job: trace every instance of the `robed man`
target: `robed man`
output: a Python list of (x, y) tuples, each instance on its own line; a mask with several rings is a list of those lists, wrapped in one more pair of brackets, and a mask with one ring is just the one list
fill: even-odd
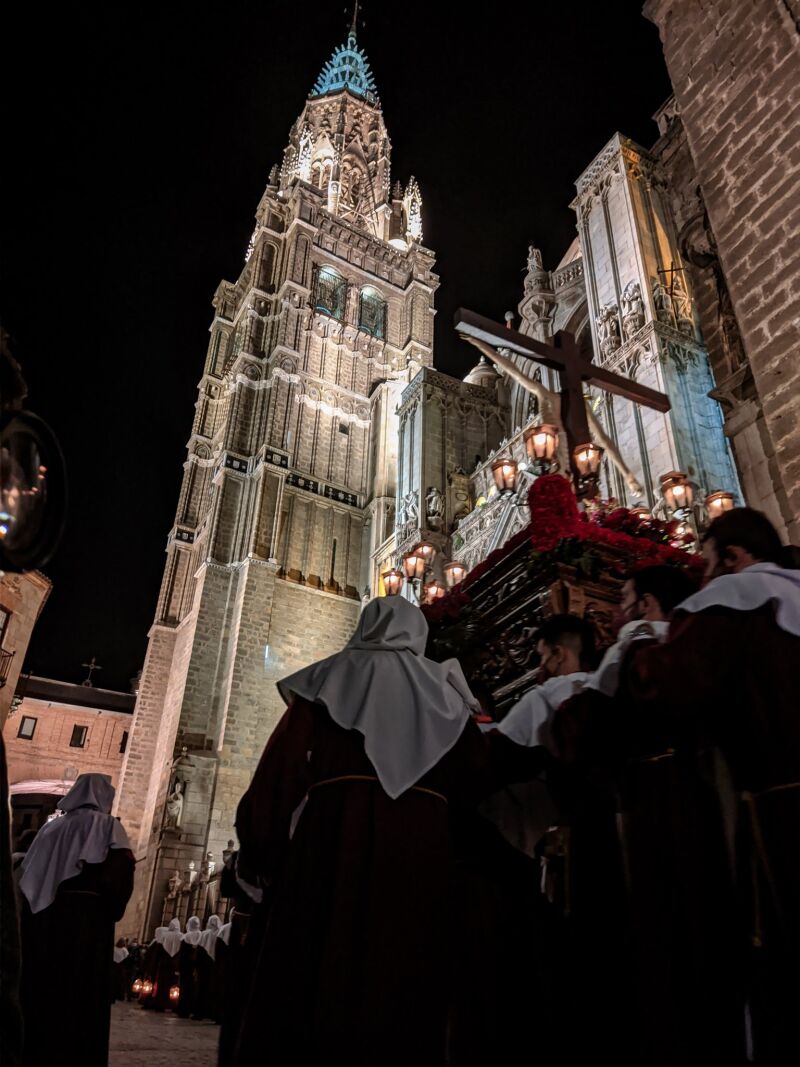
[[(725, 513), (710, 524), (703, 547), (710, 583), (679, 606), (667, 643), (638, 653), (632, 666), (632, 686), (643, 720), (648, 717), (659, 731), (665, 721), (694, 736), (697, 746), (717, 745), (728, 765), (718, 777), (719, 803), (726, 816), (725, 833), (739, 906), (738, 922), (730, 926), (730, 938), (741, 973), (734, 1013), (749, 1018), (750, 1054), (756, 1063), (774, 1065), (800, 1062), (800, 847), (800, 718), (797, 681), (800, 658), (800, 572), (779, 567), (782, 549), (776, 532), (764, 515), (746, 507)], [(706, 932), (700, 924), (694, 935), (701, 942)]]
[(133, 888), (134, 860), (124, 828), (110, 813), (115, 790), (108, 775), (83, 773), (57, 807), (63, 813), (40, 829), (23, 862), (20, 886), (23, 897), (22, 926), (22, 1004), (25, 1024), (24, 1063), (33, 1067), (62, 1060), (67, 1049), (88, 1067), (103, 1067), (107, 1064), (110, 1023), (110, 988), (112, 973), (115, 923), (121, 919)]
[(375, 599), (365, 607), (354, 635), (343, 651), (283, 680), (278, 686), (289, 707), (270, 739), (250, 787), (239, 807), (236, 824), (241, 847), (239, 862), (273, 888), (269, 917), (238, 1041), (237, 1064), (324, 1064), (328, 1067), (438, 1067), (445, 1063), (447, 1017), (450, 993), (451, 889), (451, 821), (456, 810), (481, 790), (488, 763), (483, 738), (470, 717), (477, 704), (456, 661), (437, 663), (424, 658), (428, 627), (420, 610), (400, 597)]

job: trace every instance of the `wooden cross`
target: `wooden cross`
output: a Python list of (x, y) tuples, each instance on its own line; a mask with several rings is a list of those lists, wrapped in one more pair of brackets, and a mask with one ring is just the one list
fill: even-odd
[(569, 456), (575, 473), (573, 453), (575, 448), (591, 440), (583, 392), (584, 383), (662, 412), (670, 411), (670, 400), (665, 394), (607, 370), (586, 359), (579, 351), (573, 335), (564, 331), (557, 331), (551, 345), (530, 337), (461, 307), (455, 314), (454, 324), (457, 332), (479, 339), (497, 348), (505, 348), (557, 371), (560, 378), (562, 403), (561, 416), (567, 435)]
[(83, 681), (82, 686), (93, 687), (92, 674), (95, 670), (102, 670), (103, 668), (96, 663), (96, 658), (94, 655), (89, 662), (80, 665), (88, 669), (88, 673), (87, 678)]

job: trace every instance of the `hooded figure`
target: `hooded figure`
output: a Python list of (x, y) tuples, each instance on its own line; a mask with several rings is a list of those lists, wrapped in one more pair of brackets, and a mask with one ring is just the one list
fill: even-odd
[(216, 948), (221, 921), (217, 915), (210, 915), (206, 927), (200, 936), (196, 953), (196, 998), (194, 1008), (194, 1017), (198, 1019), (208, 1018), (217, 1019), (219, 1014), (216, 1005), (218, 991), (217, 986)]
[(178, 1016), (187, 1017), (194, 1013), (197, 991), (197, 977), (196, 970), (198, 947), (202, 934), (200, 919), (196, 916), (192, 916), (187, 920), (186, 931), (182, 936), (179, 947), (178, 960), (180, 995), (176, 1009)]
[[(469, 712), (478, 706), (456, 661), (437, 663), (424, 657), (428, 626), (421, 611), (400, 597), (374, 599), (362, 612), (355, 634), (342, 651), (279, 682), (279, 690), (289, 707), (273, 732), (250, 787), (238, 808), (239, 869), (264, 892), (270, 909), (250, 988), (239, 993), (246, 1004), (234, 1055), (220, 1062), (288, 1064), (314, 1062), (349, 1065), (444, 1064), (452, 910), (450, 900), (452, 824), (460, 809), (488, 788), (489, 764), (484, 741)], [(223, 1026), (222, 1049), (231, 1044)]]
[[(124, 829), (110, 813), (115, 791), (108, 775), (82, 774), (58, 806), (63, 815), (41, 827), (23, 862), (20, 887), (23, 898), (22, 932), (23, 944), (22, 1000), (25, 1019), (25, 1064), (51, 1063), (62, 1057), (64, 1048), (80, 1049), (81, 1063), (94, 1066), (107, 1064), (110, 1017), (110, 989), (114, 954), (114, 924), (121, 919), (133, 887), (134, 861)], [(42, 1006), (47, 1004), (47, 1025), (42, 1024)]]

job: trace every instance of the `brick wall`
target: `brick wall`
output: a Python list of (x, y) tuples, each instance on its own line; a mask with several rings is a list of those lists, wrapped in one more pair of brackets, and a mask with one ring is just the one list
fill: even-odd
[(790, 537), (800, 541), (800, 244), (797, 239), (800, 217), (800, 38), (788, 5), (767, 0), (647, 0), (643, 13), (658, 26), (670, 75), (759, 398), (775, 458), (776, 496)]
[[(3, 732), (11, 786), (26, 781), (63, 780), (67, 767), (78, 774), (95, 772), (110, 775), (114, 786), (118, 786), (123, 759), (121, 748), (124, 732), (130, 732), (132, 716), (128, 713), (93, 709), (26, 697), (14, 715), (5, 725)], [(33, 736), (29, 739), (17, 736), (24, 717), (36, 719)], [(70, 747), (74, 726), (87, 727), (84, 747)]]
[(7, 616), (2, 634), (2, 649), (13, 654), (9, 666), (6, 683), (0, 690), (0, 729), (5, 722), (25, 658), (33, 628), (52, 588), (50, 581), (43, 575), (36, 571), (23, 574), (0, 573), (0, 607)]

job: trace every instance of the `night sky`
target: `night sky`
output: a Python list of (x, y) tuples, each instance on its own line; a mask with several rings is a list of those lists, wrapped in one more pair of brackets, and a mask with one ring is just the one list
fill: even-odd
[[(332, 48), (345, 40), (349, 20), (341, 0), (290, 5), (229, 0), (208, 10), (195, 3), (63, 5), (49, 10), (18, 4), (3, 16), (3, 173), (0, 314), (29, 384), (28, 407), (48, 420), (62, 442), (69, 470), (71, 499), (66, 537), (46, 571), (55, 586), (30, 646), (26, 669), (60, 679), (81, 681), (81, 663), (94, 654), (103, 667), (96, 684), (123, 689), (142, 664), (175, 507), (212, 312), (210, 301), (220, 278), (237, 279), (270, 166), (281, 161), (290, 128)], [(468, 16), (464, 5), (408, 1), (401, 4), (368, 3), (359, 35), (374, 72), (393, 148), (393, 179), (416, 175), (423, 193), (424, 244), (436, 251), (440, 284), (434, 355), (438, 368), (463, 377), (475, 358), (452, 334), (452, 311), (461, 304), (498, 318), (519, 302), (528, 242), (534, 238), (553, 268), (574, 236), (573, 182), (617, 129), (648, 147), (658, 136), (651, 116), (671, 92), (656, 29), (641, 16), (641, 0), (600, 5), (531, 3), (483, 5), (480, 20)]]

